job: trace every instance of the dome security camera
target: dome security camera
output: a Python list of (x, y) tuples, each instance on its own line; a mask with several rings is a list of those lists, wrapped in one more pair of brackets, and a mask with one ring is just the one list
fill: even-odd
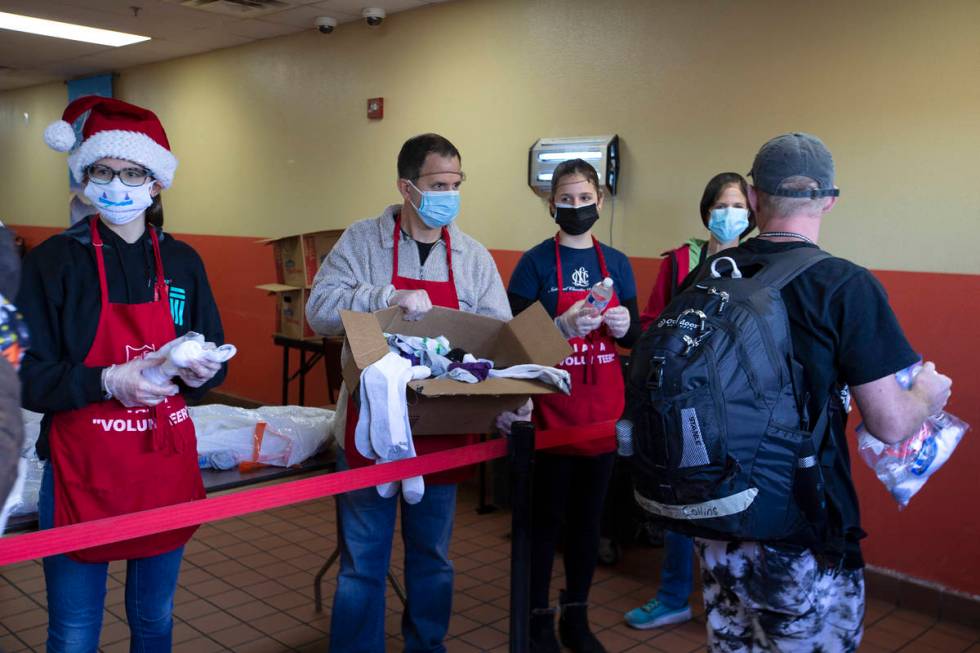
[(329, 34), (333, 32), (338, 23), (337, 19), (326, 16), (316, 17), (314, 22), (316, 29), (322, 34)]
[(369, 27), (376, 27), (380, 26), (386, 17), (386, 11), (382, 8), (370, 7), (362, 10), (362, 15)]

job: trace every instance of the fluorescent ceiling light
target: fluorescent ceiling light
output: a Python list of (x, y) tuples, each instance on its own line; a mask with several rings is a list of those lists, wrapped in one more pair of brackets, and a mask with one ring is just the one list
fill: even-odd
[(539, 161), (563, 161), (578, 158), (586, 160), (597, 160), (602, 158), (603, 153), (600, 151), (578, 151), (576, 152), (547, 152), (539, 154)]
[(118, 47), (149, 40), (149, 37), (49, 20), (8, 13), (0, 12), (0, 29), (3, 29), (89, 43)]

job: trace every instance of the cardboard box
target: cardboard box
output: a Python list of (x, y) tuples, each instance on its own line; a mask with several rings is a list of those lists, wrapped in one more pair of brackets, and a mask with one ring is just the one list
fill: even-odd
[(320, 339), (305, 320), (305, 307), (308, 295), (308, 291), (304, 288), (298, 288), (282, 284), (264, 284), (256, 287), (276, 295), (277, 305), (276, 334), (295, 339)]
[[(509, 322), (469, 313), (438, 307), (432, 309), (421, 321), (405, 321), (401, 308), (395, 307), (372, 313), (340, 311), (346, 337), (342, 358), (344, 380), (351, 392), (357, 390), (361, 371), (390, 352), (383, 333), (433, 337), (446, 336), (453, 347), (459, 347), (479, 357), (493, 360), (497, 368), (526, 363), (554, 366), (571, 354), (570, 347), (540, 303), (536, 303)], [(495, 417), (501, 412), (519, 407), (531, 396), (556, 392), (551, 386), (535, 381), (493, 378), (474, 385), (450, 380), (427, 379), (409, 382), (408, 412), (413, 435), (476, 433), (488, 433), (493, 430)]]
[(343, 230), (327, 230), (258, 241), (264, 244), (272, 244), (276, 263), (278, 284), (301, 288), (308, 288), (312, 286), (314, 278), (323, 260), (342, 235)]

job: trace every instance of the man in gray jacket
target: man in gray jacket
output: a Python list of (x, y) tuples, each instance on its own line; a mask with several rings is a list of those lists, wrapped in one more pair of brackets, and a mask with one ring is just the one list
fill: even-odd
[[(464, 179), (459, 151), (447, 139), (435, 134), (422, 134), (406, 141), (399, 154), (397, 187), (403, 202), (386, 208), (378, 218), (359, 221), (348, 227), (319, 270), (305, 312), (314, 331), (323, 334), (342, 334), (340, 310), (373, 311), (400, 305), (409, 319), (420, 319), (434, 304), (509, 321), (511, 315), (505, 290), (494, 262), (487, 249), (461, 231), (453, 222), (459, 211), (459, 189)], [(447, 554), (455, 509), (456, 483), (468, 475), (465, 469), (426, 476), (424, 499), (413, 505), (399, 499), (398, 495), (383, 499), (373, 487), (337, 496), (341, 563), (332, 611), (330, 648), (333, 653), (385, 651), (385, 583), (388, 570), (397, 508), (401, 502), (407, 603), (402, 625), (406, 652), (445, 651), (444, 641), (451, 613), (453, 569)], [(344, 447), (337, 464), (339, 469), (360, 467), (372, 463), (359, 455), (353, 443), (354, 424), (359, 414), (352, 408), (346, 387), (342, 387), (334, 430)], [(414, 442), (419, 454), (460, 446), (469, 442), (463, 436), (424, 436)], [(517, 417), (527, 419), (531, 410), (526, 406), (519, 416), (512, 413), (500, 420), (505, 424)]]

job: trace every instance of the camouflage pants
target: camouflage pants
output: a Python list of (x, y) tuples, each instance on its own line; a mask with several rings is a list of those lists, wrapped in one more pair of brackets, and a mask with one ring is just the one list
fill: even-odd
[(784, 653), (853, 653), (861, 641), (865, 606), (863, 570), (828, 570), (808, 551), (798, 552), (759, 543), (734, 543), (697, 539), (695, 545), (701, 564), (709, 647), (715, 653), (779, 652)]

